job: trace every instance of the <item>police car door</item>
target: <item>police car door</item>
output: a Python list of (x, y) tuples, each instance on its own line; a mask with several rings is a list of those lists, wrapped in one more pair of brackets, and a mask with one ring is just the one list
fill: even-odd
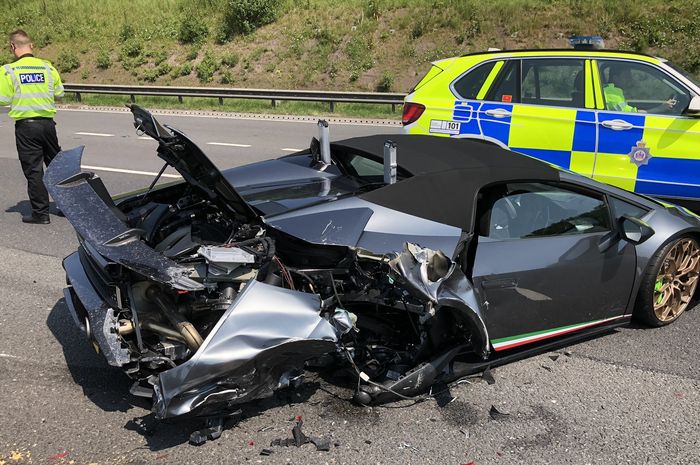
[(588, 176), (592, 175), (595, 154), (596, 132), (592, 80), (589, 61), (581, 58), (546, 57), (509, 60), (488, 95), (480, 110), (480, 123), (484, 136), (504, 142), (510, 149)]
[[(603, 108), (598, 111), (599, 139), (593, 178), (632, 191), (655, 196), (679, 198), (700, 198), (700, 119), (683, 115), (693, 94), (667, 72), (652, 64), (638, 61), (605, 59), (597, 61), (595, 70), (599, 81), (599, 92), (604, 103)], [(613, 82), (624, 92), (625, 106), (613, 108), (610, 101), (606, 101), (605, 86)], [(622, 82), (613, 75), (621, 72), (621, 67), (625, 67), (627, 79)], [(669, 100), (675, 100), (673, 107), (666, 104)]]

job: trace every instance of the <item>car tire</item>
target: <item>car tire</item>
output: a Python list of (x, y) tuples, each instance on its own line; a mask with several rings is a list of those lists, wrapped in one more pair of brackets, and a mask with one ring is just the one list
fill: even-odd
[(670, 324), (677, 319), (683, 313), (690, 303), (697, 287), (700, 270), (700, 244), (697, 238), (690, 236), (685, 236), (668, 243), (654, 254), (643, 276), (634, 312), (635, 319), (654, 327), (658, 327)]

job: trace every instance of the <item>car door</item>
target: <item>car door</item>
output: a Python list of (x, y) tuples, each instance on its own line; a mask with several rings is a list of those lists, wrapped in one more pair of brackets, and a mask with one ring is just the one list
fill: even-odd
[(486, 323), (494, 350), (503, 350), (624, 317), (635, 275), (636, 253), (633, 245), (623, 241), (616, 241), (602, 251), (598, 244), (611, 233), (613, 223), (605, 197), (570, 185), (523, 182), (512, 182), (489, 187), (481, 192), (478, 208), (478, 239), (471, 275), (484, 305)]
[(595, 153), (596, 137), (596, 125), (590, 60), (580, 57), (546, 57), (516, 59), (508, 61), (486, 96), (486, 100), (479, 111), (480, 123), (484, 137), (500, 141), (513, 150), (588, 176), (592, 176)]
[[(605, 107), (597, 112), (599, 139), (593, 178), (635, 192), (664, 197), (687, 198), (700, 198), (700, 118), (682, 115), (694, 94), (664, 70), (653, 64), (630, 60), (599, 59), (594, 64)], [(623, 90), (626, 103), (624, 107), (616, 107), (606, 97), (605, 87), (615, 84)], [(664, 103), (673, 97), (677, 104), (671, 108)], [(626, 80), (615, 75), (625, 75)]]

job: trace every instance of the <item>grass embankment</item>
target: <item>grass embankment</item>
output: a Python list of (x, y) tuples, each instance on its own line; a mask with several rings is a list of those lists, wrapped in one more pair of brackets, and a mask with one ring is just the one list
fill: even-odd
[[(0, 30), (9, 31), (21, 26), (34, 36), (38, 54), (55, 62), (67, 82), (212, 86), (336, 90), (406, 91), (427, 71), (429, 61), (493, 47), (506, 48), (568, 47), (566, 38), (573, 34), (601, 34), (609, 47), (660, 54), (694, 73), (700, 72), (700, 24), (700, 2), (692, 0), (616, 0), (503, 0), (488, 2), (477, 0), (345, 0), (341, 2), (326, 0), (157, 0), (60, 0), (26, 0), (6, 5), (0, 18)], [(268, 102), (227, 104), (236, 111), (312, 111), (315, 105), (286, 103), (272, 110)], [(355, 106), (338, 106), (338, 113), (357, 112), (361, 117), (391, 112), (383, 105), (351, 110)], [(251, 14), (246, 22), (241, 20), (237, 7)], [(326, 105), (316, 105), (318, 112), (328, 111)], [(220, 108), (215, 100), (208, 108)], [(94, 102), (110, 101), (100, 96)]]

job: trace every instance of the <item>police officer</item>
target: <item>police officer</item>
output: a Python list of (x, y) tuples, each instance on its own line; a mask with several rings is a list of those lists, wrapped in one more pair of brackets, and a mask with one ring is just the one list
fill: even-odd
[(10, 48), (16, 57), (15, 61), (0, 68), (0, 104), (11, 104), (9, 115), (15, 122), (15, 132), (16, 144), (20, 162), (28, 185), (28, 194), (32, 211), (31, 215), (21, 218), (24, 223), (49, 224), (49, 196), (43, 181), (43, 164), (48, 165), (60, 150), (53, 118), (56, 112), (55, 99), (64, 96), (64, 90), (58, 71), (47, 61), (32, 56), (33, 45), (30, 37), (22, 30), (16, 30), (9, 35)]
[(630, 69), (625, 65), (618, 64), (609, 66), (609, 80), (607, 84), (603, 86), (603, 90), (605, 98), (607, 110), (623, 112), (654, 113), (669, 113), (673, 111), (677, 104), (677, 100), (673, 97), (662, 103), (654, 107), (647, 110), (642, 110), (628, 104), (625, 96), (624, 89), (628, 87), (634, 82), (632, 76)]

